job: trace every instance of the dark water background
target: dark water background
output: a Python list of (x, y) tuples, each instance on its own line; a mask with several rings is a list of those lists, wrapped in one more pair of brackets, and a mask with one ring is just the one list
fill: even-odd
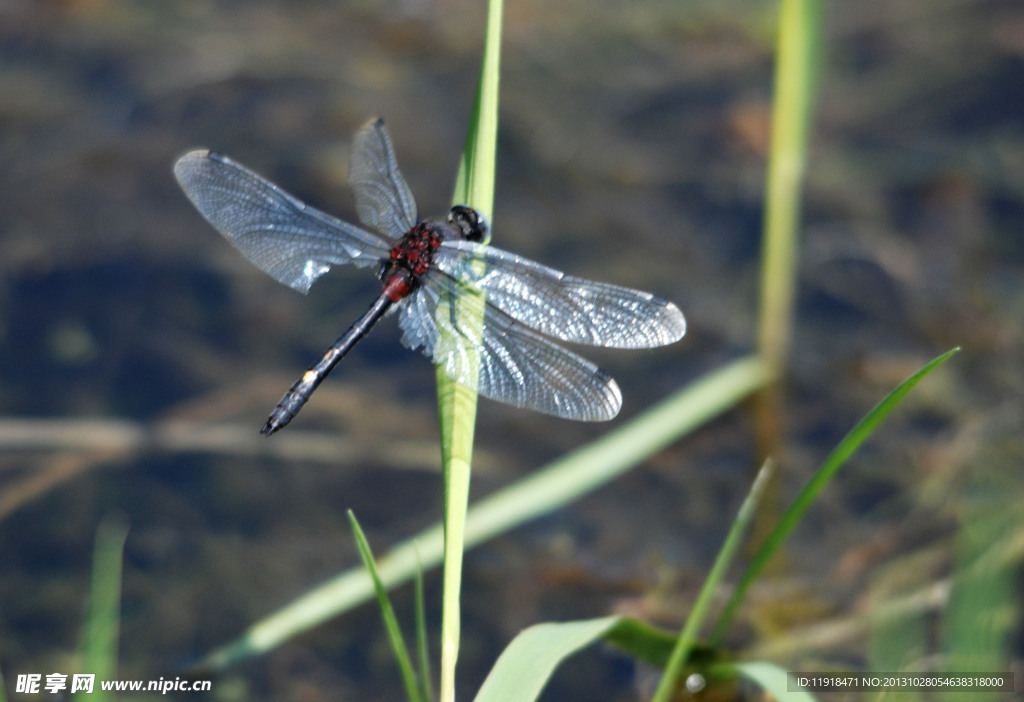
[[(384, 116), (423, 214), (446, 212), (478, 70), (484, 9), (477, 2), (33, 2), (0, 2), (0, 412), (9, 419), (123, 420), (128, 429), (205, 424), (236, 432), (233, 451), (122, 449), (108, 424), (91, 425), (92, 449), (66, 448), (55, 435), (33, 448), (0, 445), (0, 664), (9, 682), (20, 672), (69, 672), (84, 606), (93, 535), (102, 517), (119, 512), (131, 521), (125, 561), (121, 677), (174, 677), (181, 663), (238, 635), (246, 626), (357, 560), (344, 512), (353, 508), (379, 551), (441, 518), (433, 368), (401, 347), (395, 324), (383, 323), (334, 374), (288, 432), (323, 430), (329, 461), (273, 453), (256, 431), (283, 391), (368, 304), (377, 284), (364, 270), (335, 270), (303, 298), (253, 268), (200, 219), (173, 182), (170, 164), (189, 147), (207, 146), (231, 155), (329, 213), (354, 216), (345, 183), (350, 136), (368, 116)], [(754, 614), (732, 641), (740, 651), (794, 628), (867, 610), (882, 573), (911, 554), (933, 553), (921, 583), (949, 574), (953, 534), (981, 480), (1008, 503), (1021, 497), (1024, 279), (1024, 6), (1012, 0), (871, 0), (828, 5), (804, 212), (798, 315), (786, 398), (784, 495), (787, 500), (855, 421), (903, 377), (954, 344), (965, 351), (915, 393), (850, 465), (795, 536), (787, 558), (754, 594)], [(509, 0), (506, 10), (494, 243), (577, 275), (641, 287), (678, 302), (691, 326), (683, 343), (653, 352), (587, 352), (618, 379), (626, 400), (620, 424), (683, 384), (752, 349), (771, 81), (774, 2), (542, 2)], [(467, 556), (460, 696), (470, 696), (506, 642), (528, 624), (629, 611), (674, 628), (683, 619), (747, 486), (755, 462), (749, 414), (741, 407), (577, 504), (478, 548)], [(401, 693), (375, 608), (365, 607), (225, 675), (215, 699), (396, 699)], [(481, 402), (475, 495), (485, 495), (606, 431)], [(559, 675), (546, 699), (633, 699), (644, 674), (610, 652), (596, 650)], [(858, 637), (776, 661), (795, 668), (809, 659), (864, 664), (866, 643)], [(428, 596), (438, 601), (439, 579), (430, 576)], [(396, 597), (409, 622), (408, 590)]]

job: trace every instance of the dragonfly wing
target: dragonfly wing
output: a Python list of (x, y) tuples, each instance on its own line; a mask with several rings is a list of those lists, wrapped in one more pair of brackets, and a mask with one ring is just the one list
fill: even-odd
[[(448, 277), (434, 273), (423, 278), (420, 290), (405, 302), (399, 322), (404, 331), (403, 344), (412, 349), (420, 348), (454, 380), (489, 398), (503, 403), (565, 418), (584, 421), (604, 421), (615, 417), (621, 406), (621, 393), (615, 381), (596, 365), (537, 334), (471, 292), (459, 291), (460, 286)], [(483, 316), (484, 326), (480, 329), (459, 320), (452, 299), (457, 299), (465, 320)]]
[(489, 303), (520, 322), (544, 334), (565, 342), (615, 348), (650, 348), (673, 343), (685, 335), (686, 323), (681, 311), (672, 302), (639, 290), (577, 278), (500, 249), (469, 242), (448, 240), (435, 254), (434, 261), (439, 269), (463, 284), (474, 285), (485, 293)]
[(252, 263), (282, 283), (304, 293), (308, 291), (313, 282), (333, 265), (352, 263), (358, 266), (370, 266), (389, 256), (391, 244), (380, 237), (312, 208), (265, 179), (223, 155), (205, 149), (184, 154), (175, 164), (174, 173), (181, 187), (200, 213)]
[(417, 207), (411, 191), (398, 167), (392, 143), (381, 119), (375, 119), (364, 125), (357, 133), (353, 141), (348, 182), (353, 191), (358, 214), (363, 223), (386, 235), (396, 237), (406, 234), (417, 222)]

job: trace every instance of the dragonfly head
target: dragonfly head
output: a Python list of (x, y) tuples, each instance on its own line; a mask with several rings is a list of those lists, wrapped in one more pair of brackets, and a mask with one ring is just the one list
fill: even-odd
[(482, 242), (489, 231), (489, 223), (485, 215), (474, 209), (464, 205), (457, 205), (452, 208), (447, 217), (447, 222), (458, 227), (464, 239), (473, 242)]

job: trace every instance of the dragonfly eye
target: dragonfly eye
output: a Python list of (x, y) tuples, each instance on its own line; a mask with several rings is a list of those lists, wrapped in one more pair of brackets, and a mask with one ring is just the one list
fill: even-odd
[(485, 215), (474, 209), (463, 205), (457, 205), (452, 208), (447, 217), (448, 223), (458, 226), (466, 240), (474, 242), (480, 242), (485, 238), (489, 230), (489, 223)]

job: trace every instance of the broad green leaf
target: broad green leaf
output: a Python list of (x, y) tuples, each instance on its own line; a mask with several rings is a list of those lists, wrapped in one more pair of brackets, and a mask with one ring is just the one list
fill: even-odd
[[(554, 672), (562, 662), (586, 646), (602, 641), (615, 645), (631, 653), (646, 651), (649, 655), (636, 656), (654, 664), (665, 661), (671, 646), (671, 636), (640, 621), (612, 616), (598, 619), (571, 622), (538, 624), (521, 632), (502, 653), (475, 698), (475, 702), (532, 702), (537, 699)], [(788, 692), (786, 671), (773, 664), (757, 662), (739, 663), (715, 663), (715, 653), (702, 648), (700, 652), (709, 678), (747, 677), (785, 702), (814, 702), (814, 697), (804, 691)]]
[(476, 702), (530, 702), (536, 699), (559, 664), (582, 648), (603, 638), (621, 620), (615, 616), (597, 619), (562, 623), (544, 623), (533, 626), (521, 632), (504, 651), (487, 677), (475, 698)]

